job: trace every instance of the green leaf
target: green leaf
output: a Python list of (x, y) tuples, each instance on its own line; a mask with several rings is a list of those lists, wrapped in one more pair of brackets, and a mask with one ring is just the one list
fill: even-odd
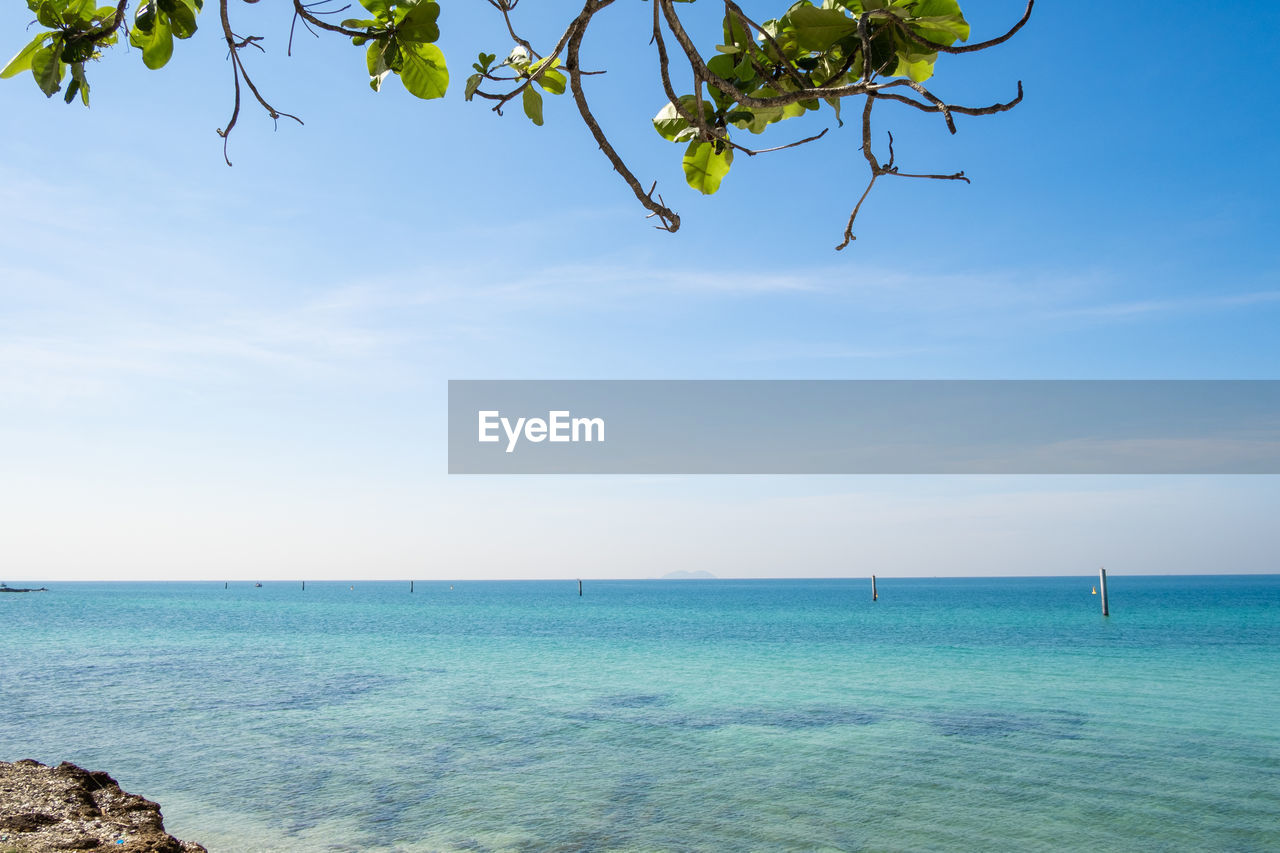
[[(137, 8), (134, 25), (129, 32), (130, 43), (142, 50), (144, 65), (153, 70), (161, 68), (168, 63), (173, 51), (173, 31), (169, 14), (162, 9), (158, 2), (148, 2)], [(175, 0), (171, 0), (166, 4), (172, 8), (186, 8), (185, 4), (177, 4)], [(194, 27), (194, 18), (190, 22)]]
[(56, 38), (51, 44), (36, 51), (31, 60), (31, 70), (39, 88), (49, 97), (61, 89), (61, 81), (65, 71), (65, 67), (59, 57), (61, 50), (60, 40)]
[(774, 107), (770, 108), (753, 108), (754, 117), (752, 121), (746, 128), (753, 134), (759, 134), (764, 132), (768, 125), (783, 120), (785, 117), (782, 107)]
[(408, 43), (401, 45), (401, 66), (399, 73), (402, 83), (411, 94), (423, 99), (433, 99), (442, 97), (447, 91), (449, 76), (445, 58), (441, 50), (434, 44)]
[(741, 51), (751, 50), (754, 46), (751, 36), (736, 16), (727, 14), (723, 20), (722, 26), (725, 46), (736, 46)]
[(178, 39), (186, 39), (191, 37), (195, 32), (197, 28), (195, 13), (184, 3), (176, 2), (170, 15), (173, 33)]
[(733, 54), (726, 54), (722, 53), (713, 57), (706, 62), (708, 70), (720, 77), (731, 82), (734, 78), (739, 57)]
[(79, 84), (78, 89), (82, 102), (85, 107), (89, 107), (89, 95), (90, 87), (84, 72), (84, 67), (83, 63), (76, 63), (71, 67), (72, 75), (74, 82)]
[(44, 26), (52, 28), (60, 28), (63, 23), (62, 17), (60, 13), (59, 4), (55, 4), (52, 0), (45, 0), (39, 4), (37, 11), (37, 20)]
[(157, 5), (153, 2), (147, 2), (138, 7), (135, 13), (134, 29), (142, 33), (149, 34), (153, 30), (158, 9)]
[(733, 74), (737, 81), (749, 84), (757, 79), (758, 75), (756, 69), (751, 65), (752, 52), (742, 52), (740, 60), (734, 69)]
[(794, 5), (785, 18), (795, 29), (796, 42), (802, 51), (825, 51), (842, 38), (857, 32), (857, 23), (841, 11), (834, 9), (820, 9), (806, 3)]
[(522, 94), (522, 99), (524, 111), (534, 124), (538, 126), (543, 126), (542, 98), (541, 94), (531, 85), (525, 87)]
[(157, 11), (154, 17), (154, 25), (149, 33), (136, 30), (130, 32), (131, 42), (142, 50), (144, 66), (152, 70), (158, 70), (168, 63), (173, 53), (173, 36), (169, 17), (161, 11)]
[(429, 0), (422, 0), (408, 10), (406, 15), (396, 28), (397, 35), (404, 40), (423, 43), (433, 43), (439, 38), (440, 31), (436, 22), (440, 12), (440, 8), (438, 4)]
[(80, 22), (87, 24), (91, 22), (94, 12), (93, 0), (72, 0), (67, 5), (63, 14), (64, 19), (67, 23)]
[(559, 71), (548, 69), (537, 81), (542, 88), (551, 94), (558, 95), (562, 94), (566, 91), (567, 81), (566, 77)]
[(891, 76), (906, 76), (918, 83), (928, 80), (933, 75), (933, 66), (937, 55), (931, 55), (928, 59), (916, 61), (901, 61)]
[(0, 79), (7, 79), (31, 68), (32, 58), (43, 43), (54, 34), (47, 32), (42, 32), (17, 53), (0, 71)]
[(374, 40), (370, 41), (366, 53), (367, 70), (370, 76), (370, 86), (375, 92), (380, 91), (381, 84), (390, 71), (384, 59), (384, 50), (386, 46), (382, 40)]
[[(677, 135), (691, 126), (679, 113), (674, 104), (668, 102), (653, 119), (653, 124), (658, 134), (669, 141), (677, 141)], [(680, 103), (688, 114), (694, 114), (696, 103), (694, 96), (690, 95), (680, 97)], [(714, 112), (711, 106), (704, 101), (703, 106), (704, 118), (709, 121), (714, 117)]]
[(65, 41), (59, 58), (66, 63), (73, 63), (87, 61), (95, 56), (95, 46), (91, 41), (79, 40)]
[(843, 127), (843, 122), (841, 118), (841, 99), (833, 97), (825, 99), (828, 104), (833, 108), (838, 124), (838, 126)]
[(891, 76), (907, 76), (915, 82), (923, 82), (932, 76), (934, 63), (937, 57), (936, 53), (911, 41), (897, 33), (892, 33), (898, 62)]
[[(707, 141), (695, 140), (690, 142), (682, 161), (682, 165), (687, 183), (704, 195), (710, 195), (717, 191), (723, 178), (729, 171), (733, 157), (733, 150), (728, 144)], [(721, 151), (715, 151), (719, 143)]]
[(471, 101), (483, 80), (483, 74), (477, 73), (468, 77), (465, 88), (464, 93), (465, 100)]
[(970, 35), (970, 27), (964, 17), (957, 0), (914, 0), (910, 8), (911, 18), (909, 22), (913, 30), (923, 37), (940, 44), (951, 45), (957, 40), (966, 41)]
[(401, 72), (403, 65), (403, 53), (400, 42), (396, 38), (392, 37), (387, 39), (383, 43), (383, 50), (382, 55), (385, 66), (397, 74)]
[(708, 85), (708, 90), (715, 105), (716, 110), (723, 111), (727, 109), (734, 103), (734, 99), (726, 92), (715, 86)]
[[(557, 58), (551, 61), (551, 66), (544, 71), (537, 81), (542, 88), (552, 94), (559, 95), (565, 92), (567, 81), (564, 75), (555, 69), (561, 61)], [(534, 64), (530, 69), (530, 73), (535, 74), (546, 62), (546, 58)]]
[(385, 0), (360, 0), (362, 6), (376, 17), (385, 20), (390, 17), (390, 4)]
[(958, 40), (964, 41), (968, 39), (969, 25), (961, 19), (960, 25), (948, 20), (939, 24), (933, 23), (942, 19), (931, 18), (908, 22), (908, 26), (919, 36), (935, 43), (949, 46)]

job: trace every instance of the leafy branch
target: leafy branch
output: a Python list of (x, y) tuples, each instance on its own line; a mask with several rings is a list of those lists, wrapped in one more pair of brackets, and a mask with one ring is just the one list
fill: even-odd
[[(1010, 110), (1024, 98), (1021, 81), (1012, 100), (976, 107), (949, 102), (928, 89), (939, 54), (960, 55), (989, 49), (1012, 38), (1029, 20), (1035, 0), (1029, 0), (1019, 21), (998, 37), (969, 45), (970, 28), (956, 0), (798, 0), (778, 18), (756, 22), (733, 0), (723, 0), (722, 43), (704, 57), (687, 31), (675, 4), (693, 0), (652, 0), (650, 40), (657, 52), (660, 84), (668, 102), (651, 121), (657, 134), (683, 147), (682, 166), (687, 184), (703, 194), (715, 194), (732, 167), (735, 152), (749, 157), (802, 147), (825, 137), (830, 129), (765, 148), (744, 144), (741, 134), (761, 135), (780, 122), (830, 108), (839, 127), (845, 99), (862, 98), (860, 150), (871, 175), (853, 208), (837, 250), (854, 241), (854, 222), (876, 182), (883, 176), (969, 182), (964, 173), (903, 172), (898, 165), (890, 132), (887, 159), (881, 162), (872, 150), (874, 108), (881, 101), (939, 115), (950, 133), (957, 133), (956, 116), (986, 116)], [(647, 190), (619, 154), (596, 119), (582, 80), (603, 72), (581, 68), (582, 42), (594, 18), (616, 0), (588, 0), (545, 53), (519, 32), (515, 14), (520, 0), (487, 0), (501, 18), (502, 37), (514, 45), (500, 62), (497, 53), (480, 52), (464, 87), (464, 98), (489, 101), (497, 114), (518, 97), (525, 115), (536, 125), (544, 124), (544, 96), (570, 93), (581, 120), (609, 162), (662, 230), (677, 232), (681, 220), (651, 184)], [(331, 8), (330, 0), (293, 0), (289, 52), (298, 23), (315, 37), (331, 32), (363, 48), (370, 87), (379, 92), (389, 76), (396, 76), (411, 94), (426, 100), (444, 97), (450, 82), (447, 61), (438, 46), (440, 6), (435, 0), (359, 0), (366, 17), (336, 19), (350, 7)], [(51, 98), (71, 75), (63, 98), (90, 103), (85, 63), (101, 59), (127, 21), (128, 0), (97, 8), (92, 0), (26, 0), (42, 29), (0, 72), (0, 79), (30, 71), (39, 89)], [(148, 69), (162, 69), (172, 57), (175, 41), (193, 36), (205, 0), (146, 0), (137, 4), (127, 35)], [(233, 72), (233, 110), (225, 127), (219, 129), (228, 166), (227, 140), (239, 120), (243, 86), (271, 119), (302, 119), (274, 107), (252, 78), (241, 54), (249, 46), (262, 51), (261, 36), (241, 36), (232, 28), (230, 0), (218, 0), (219, 21)], [(672, 60), (692, 76), (692, 90), (681, 95), (672, 84)]]

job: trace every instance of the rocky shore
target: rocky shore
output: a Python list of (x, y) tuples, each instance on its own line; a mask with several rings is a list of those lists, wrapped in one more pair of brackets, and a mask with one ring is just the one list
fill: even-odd
[(90, 772), (66, 761), (53, 768), (28, 759), (12, 763), (0, 762), (0, 853), (65, 853), (69, 851), (113, 851), (127, 853), (208, 853), (202, 845), (178, 840), (165, 832), (159, 804), (139, 796), (124, 792), (113, 778), (105, 772)]

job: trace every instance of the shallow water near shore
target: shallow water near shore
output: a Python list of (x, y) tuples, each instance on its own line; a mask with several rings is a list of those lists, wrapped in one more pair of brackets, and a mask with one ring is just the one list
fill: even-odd
[(1280, 576), (1109, 577), (1112, 617), (1101, 618), (1093, 578), (881, 579), (875, 604), (867, 580), (707, 581), (587, 581), (581, 598), (575, 582), (474, 582), (352, 583), (180, 583), (48, 584), (50, 591), (0, 597), (0, 760), (68, 761), (112, 773), (125, 789), (161, 802), (169, 831), (219, 853), (320, 851), (675, 850), (1280, 849)]

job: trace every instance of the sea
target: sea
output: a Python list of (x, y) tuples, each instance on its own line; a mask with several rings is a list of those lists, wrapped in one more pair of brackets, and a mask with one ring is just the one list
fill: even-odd
[(125, 789), (161, 803), (168, 831), (218, 853), (365, 851), (1280, 851), (1280, 576), (1113, 576), (1108, 578), (1110, 616), (1102, 617), (1096, 577), (894, 579), (856, 579), (603, 581), (490, 582), (410, 582), (50, 583), (48, 592), (0, 595), (0, 760), (68, 761), (112, 774)]

